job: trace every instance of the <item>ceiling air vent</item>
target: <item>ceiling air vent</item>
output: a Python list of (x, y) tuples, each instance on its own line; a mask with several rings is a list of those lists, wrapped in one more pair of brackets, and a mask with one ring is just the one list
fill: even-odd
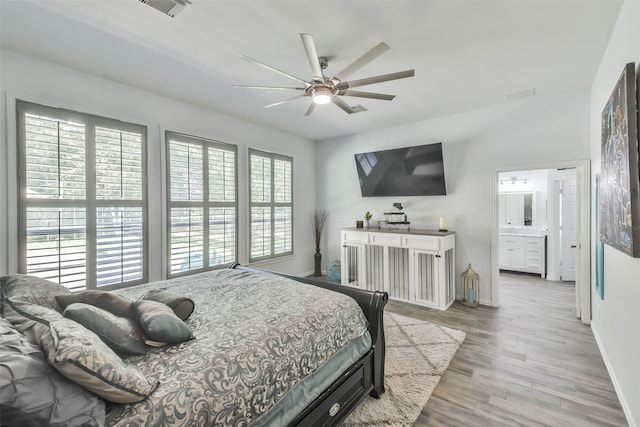
[(161, 12), (170, 16), (170, 17), (174, 17), (183, 10), (185, 6), (191, 4), (191, 0), (138, 0), (143, 3), (148, 5)]

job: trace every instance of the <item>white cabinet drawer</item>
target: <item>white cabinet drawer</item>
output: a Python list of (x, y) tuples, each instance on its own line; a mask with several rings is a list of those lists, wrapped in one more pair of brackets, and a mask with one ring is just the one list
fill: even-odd
[(512, 236), (499, 236), (499, 243), (500, 247), (504, 247), (510, 249), (524, 249), (524, 238), (517, 236), (510, 237)]
[(540, 238), (527, 238), (526, 240), (526, 244), (527, 248), (542, 248), (542, 239)]
[(366, 232), (350, 231), (342, 231), (342, 241), (345, 242), (356, 243), (360, 243), (369, 244), (369, 237), (370, 233)]
[(534, 266), (539, 266), (541, 261), (541, 258), (538, 256), (534, 256), (528, 255), (526, 258), (526, 262), (527, 266), (533, 265)]
[(370, 238), (368, 243), (371, 245), (385, 246), (396, 247), (401, 247), (402, 236), (398, 235), (391, 234), (375, 233), (369, 233)]
[(440, 250), (440, 245), (441, 239), (427, 236), (408, 236), (404, 235), (406, 236), (402, 236), (402, 246), (406, 248), (415, 249), (420, 249), (438, 251)]
[(530, 256), (535, 256), (539, 258), (541, 257), (541, 249), (539, 248), (533, 247), (535, 248), (527, 247), (526, 252), (527, 255)]

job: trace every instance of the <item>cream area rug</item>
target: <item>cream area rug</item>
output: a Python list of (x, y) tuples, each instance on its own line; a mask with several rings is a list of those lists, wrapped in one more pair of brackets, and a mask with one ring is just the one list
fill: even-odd
[(465, 332), (392, 313), (384, 312), (384, 325), (386, 345), (385, 380), (385, 392), (379, 400), (368, 396), (344, 422), (343, 426), (395, 426), (399, 427), (412, 426), (441, 378), (465, 337)]

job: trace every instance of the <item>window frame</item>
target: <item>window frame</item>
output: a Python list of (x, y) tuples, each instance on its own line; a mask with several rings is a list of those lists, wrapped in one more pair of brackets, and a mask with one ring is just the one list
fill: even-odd
[[(85, 282), (84, 287), (63, 285), (72, 290), (108, 290), (131, 286), (148, 282), (149, 275), (148, 184), (148, 135), (146, 126), (105, 117), (16, 99), (15, 103), (17, 134), (16, 144), (17, 174), (16, 186), (17, 190), (17, 250), (18, 272), (29, 274), (27, 268), (27, 209), (31, 207), (56, 208), (81, 208), (85, 210)], [(28, 114), (44, 115), (59, 121), (75, 121), (84, 125), (85, 163), (85, 194), (83, 199), (27, 198), (27, 169), (26, 122), (24, 117)], [(126, 207), (141, 207), (141, 278), (99, 286), (97, 282), (98, 271), (97, 248), (98, 244), (97, 213), (99, 208), (105, 207), (121, 208)], [(98, 199), (96, 185), (96, 127), (104, 127), (122, 132), (131, 132), (141, 135), (141, 200), (113, 199)]]
[[(294, 158), (290, 156), (274, 153), (249, 147), (247, 160), (248, 166), (248, 253), (249, 263), (253, 263), (275, 259), (293, 255), (295, 250), (294, 243), (295, 218), (294, 211)], [(270, 208), (270, 222), (271, 226), (270, 235), (270, 250), (268, 255), (256, 257), (252, 257), (253, 247), (252, 207), (266, 207)], [(256, 155), (270, 160), (271, 167), (269, 189), (270, 187), (270, 202), (254, 202), (252, 191), (252, 156)], [(291, 222), (290, 233), (291, 249), (285, 252), (275, 253), (275, 210), (279, 207), (289, 207), (291, 211)], [(290, 164), (290, 202), (275, 202), (274, 180), (275, 172), (274, 163), (277, 159)]]
[[(167, 259), (165, 272), (168, 278), (174, 278), (223, 268), (239, 260), (239, 214), (238, 191), (238, 149), (236, 145), (208, 138), (199, 137), (178, 132), (166, 130), (164, 147), (165, 153), (165, 164), (166, 172), (165, 177), (166, 207), (165, 212), (167, 220), (165, 230), (167, 238), (164, 253)], [(202, 267), (194, 269), (172, 273), (171, 254), (171, 208), (185, 208), (202, 206), (203, 227), (202, 258)], [(171, 142), (177, 139), (181, 142), (198, 145), (203, 148), (202, 155), (202, 187), (203, 201), (171, 201)], [(235, 258), (233, 262), (209, 266), (209, 220), (209, 210), (216, 207), (229, 208), (234, 208), (235, 214), (234, 226), (235, 230), (234, 252)], [(225, 150), (234, 153), (234, 202), (209, 201), (209, 177), (208, 152), (210, 148)]]

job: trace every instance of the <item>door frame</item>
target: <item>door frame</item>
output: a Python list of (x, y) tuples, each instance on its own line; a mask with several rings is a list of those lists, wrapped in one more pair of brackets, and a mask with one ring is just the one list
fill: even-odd
[(499, 233), (498, 212), (499, 174), (502, 172), (532, 170), (564, 168), (576, 168), (576, 195), (577, 199), (576, 206), (576, 240), (578, 252), (576, 258), (576, 305), (578, 309), (577, 316), (584, 324), (590, 324), (591, 318), (591, 288), (590, 265), (591, 222), (590, 207), (590, 163), (588, 159), (571, 161), (546, 163), (530, 165), (519, 165), (492, 169), (490, 189), (492, 208), (491, 257), (491, 270), (492, 306), (496, 307), (500, 306), (499, 283)]

